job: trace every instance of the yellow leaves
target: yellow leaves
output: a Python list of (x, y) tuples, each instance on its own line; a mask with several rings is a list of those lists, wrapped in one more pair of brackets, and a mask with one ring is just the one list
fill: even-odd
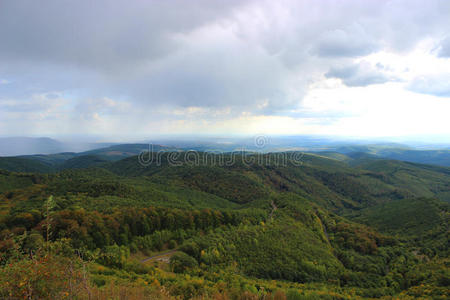
[(216, 249), (214, 249), (213, 252), (212, 252), (215, 257), (218, 258), (220, 257), (220, 254), (218, 250)]
[(138, 279), (137, 277), (136, 283), (139, 285), (145, 285), (149, 284), (142, 278), (140, 276)]
[(104, 266), (100, 265), (96, 265), (95, 268), (97, 272), (104, 272), (106, 269)]
[(151, 286), (158, 287), (162, 286), (161, 285), (159, 281), (155, 278), (151, 284)]

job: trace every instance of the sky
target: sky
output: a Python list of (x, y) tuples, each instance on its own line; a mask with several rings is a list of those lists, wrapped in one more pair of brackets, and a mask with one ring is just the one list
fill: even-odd
[(304, 1), (266, 0), (135, 1), (83, 0), (0, 0), (0, 136), (99, 136), (108, 139), (133, 139), (164, 135), (252, 135), (256, 134), (293, 135), (301, 134), (349, 137), (408, 137), (450, 143), (450, 0), (425, 0)]

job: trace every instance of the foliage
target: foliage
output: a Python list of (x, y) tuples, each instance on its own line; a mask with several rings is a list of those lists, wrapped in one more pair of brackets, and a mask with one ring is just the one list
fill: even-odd
[(0, 297), (5, 298), (45, 299), (69, 299), (75, 296), (81, 295), (86, 284), (85, 275), (83, 268), (83, 262), (79, 259), (56, 256), (45, 254), (37, 254), (33, 256), (14, 259), (9, 260), (8, 263), (0, 267)]
[[(0, 231), (1, 297), (62, 298), (119, 298), (124, 292), (136, 298), (227, 299), (352, 299), (360, 297), (445, 297), (448, 292), (448, 204), (440, 200), (449, 199), (449, 169), (445, 168), (363, 158), (344, 158), (349, 164), (333, 159), (337, 155), (304, 155), (301, 167), (290, 161), (282, 165), (260, 164), (248, 161), (237, 154), (235, 164), (217, 165), (212, 162), (220, 157), (211, 155), (197, 165), (186, 161), (186, 153), (176, 156), (180, 165), (168, 164), (170, 153), (162, 153), (160, 163), (145, 168), (133, 157), (115, 162), (107, 158), (99, 160), (93, 156), (77, 156), (70, 169), (49, 174), (39, 174), (0, 172)], [(171, 257), (169, 265), (156, 259), (147, 264), (138, 259), (167, 251)], [(274, 162), (275, 154), (265, 154), (264, 159)], [(98, 164), (96, 168), (77, 169)], [(25, 276), (20, 273), (28, 269), (30, 273)], [(228, 160), (234, 154), (226, 154)]]

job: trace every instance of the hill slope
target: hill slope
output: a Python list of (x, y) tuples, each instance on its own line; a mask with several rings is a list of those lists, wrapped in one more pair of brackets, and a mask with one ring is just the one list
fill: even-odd
[(25, 172), (46, 173), (52, 171), (52, 166), (36, 160), (26, 158), (16, 157), (0, 157), (0, 169), (17, 172)]

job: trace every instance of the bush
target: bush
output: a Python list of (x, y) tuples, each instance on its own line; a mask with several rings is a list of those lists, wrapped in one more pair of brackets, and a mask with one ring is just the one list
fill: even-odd
[(130, 251), (128, 247), (124, 246), (113, 245), (111, 246), (107, 246), (104, 250), (100, 257), (99, 256), (98, 262), (104, 265), (109, 266), (122, 268), (125, 264), (130, 255)]
[(185, 271), (186, 269), (191, 268), (192, 268), (198, 265), (197, 261), (194, 258), (183, 252), (180, 252), (173, 255), (170, 260), (170, 265), (172, 270), (177, 273), (181, 273)]
[(287, 291), (286, 296), (287, 300), (302, 300), (306, 297), (299, 293), (298, 291), (294, 289), (291, 289)]
[(177, 247), (177, 242), (174, 240), (170, 240), (168, 244), (168, 248), (171, 249), (173, 249)]
[(33, 258), (25, 256), (20, 259), (11, 260), (5, 265), (0, 267), (0, 299), (57, 299), (78, 298), (84, 287), (87, 283), (83, 271), (82, 262), (78, 257), (70, 258), (58, 256), (36, 254)]
[(41, 234), (37, 233), (32, 233), (28, 235), (24, 240), (22, 248), (24, 252), (28, 253), (34, 251), (35, 251), (43, 247), (44, 241), (44, 240)]

